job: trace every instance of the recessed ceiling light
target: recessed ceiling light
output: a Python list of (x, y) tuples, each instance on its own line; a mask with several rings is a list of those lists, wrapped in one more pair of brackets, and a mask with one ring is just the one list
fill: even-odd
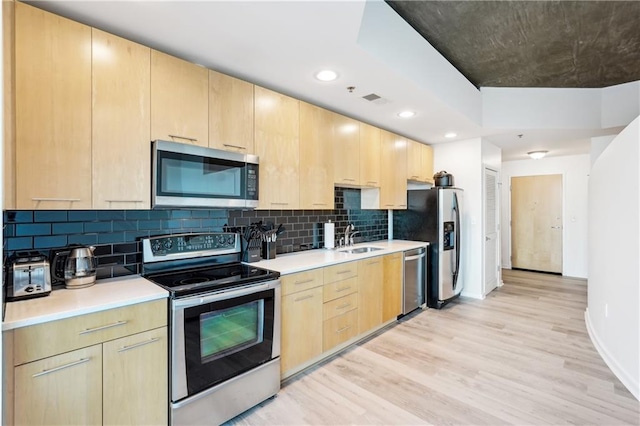
[(397, 115), (402, 118), (410, 118), (415, 116), (417, 114), (413, 111), (407, 110), (399, 113)]
[(328, 70), (323, 70), (318, 72), (315, 76), (318, 80), (326, 82), (332, 81), (336, 79), (337, 79), (338, 75), (335, 71), (326, 69)]
[(527, 152), (527, 153), (531, 158), (536, 160), (545, 157), (548, 152), (549, 151), (543, 150), (538, 150), (540, 151), (535, 151)]
[(444, 135), (445, 137), (446, 138), (450, 138), (448, 139), (454, 138), (458, 135), (454, 132), (449, 132)]

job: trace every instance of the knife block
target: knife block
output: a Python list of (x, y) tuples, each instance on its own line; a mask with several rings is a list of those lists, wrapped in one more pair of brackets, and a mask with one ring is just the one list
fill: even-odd
[(272, 241), (263, 241), (262, 244), (262, 258), (266, 260), (273, 259), (277, 258), (276, 257), (276, 242)]

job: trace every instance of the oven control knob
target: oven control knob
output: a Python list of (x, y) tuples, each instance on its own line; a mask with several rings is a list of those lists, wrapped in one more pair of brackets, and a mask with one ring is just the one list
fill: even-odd
[(232, 246), (233, 245), (234, 245), (235, 240), (234, 236), (229, 236), (227, 240), (228, 245)]
[(166, 239), (163, 245), (166, 250), (170, 250), (172, 248), (173, 244), (173, 243), (172, 239)]
[(155, 252), (159, 251), (161, 248), (161, 244), (159, 240), (154, 240), (152, 243), (152, 251)]

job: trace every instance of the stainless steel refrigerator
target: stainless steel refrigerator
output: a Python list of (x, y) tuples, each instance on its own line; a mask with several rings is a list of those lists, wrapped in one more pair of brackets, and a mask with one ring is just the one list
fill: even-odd
[(440, 308), (450, 301), (459, 296), (464, 284), (464, 278), (461, 272), (461, 236), (464, 224), (462, 220), (463, 208), (463, 189), (450, 187), (436, 187), (426, 190), (408, 190), (407, 210), (394, 211), (393, 218), (393, 239), (400, 239), (429, 242), (429, 253), (427, 287), (427, 306), (433, 308)]

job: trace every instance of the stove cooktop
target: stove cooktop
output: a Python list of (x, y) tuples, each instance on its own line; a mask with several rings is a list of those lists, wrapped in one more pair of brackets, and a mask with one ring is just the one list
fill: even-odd
[(181, 297), (194, 294), (219, 291), (236, 287), (277, 279), (280, 273), (240, 263), (234, 263), (179, 271), (171, 271), (144, 276), (149, 280), (168, 290), (175, 297)]

